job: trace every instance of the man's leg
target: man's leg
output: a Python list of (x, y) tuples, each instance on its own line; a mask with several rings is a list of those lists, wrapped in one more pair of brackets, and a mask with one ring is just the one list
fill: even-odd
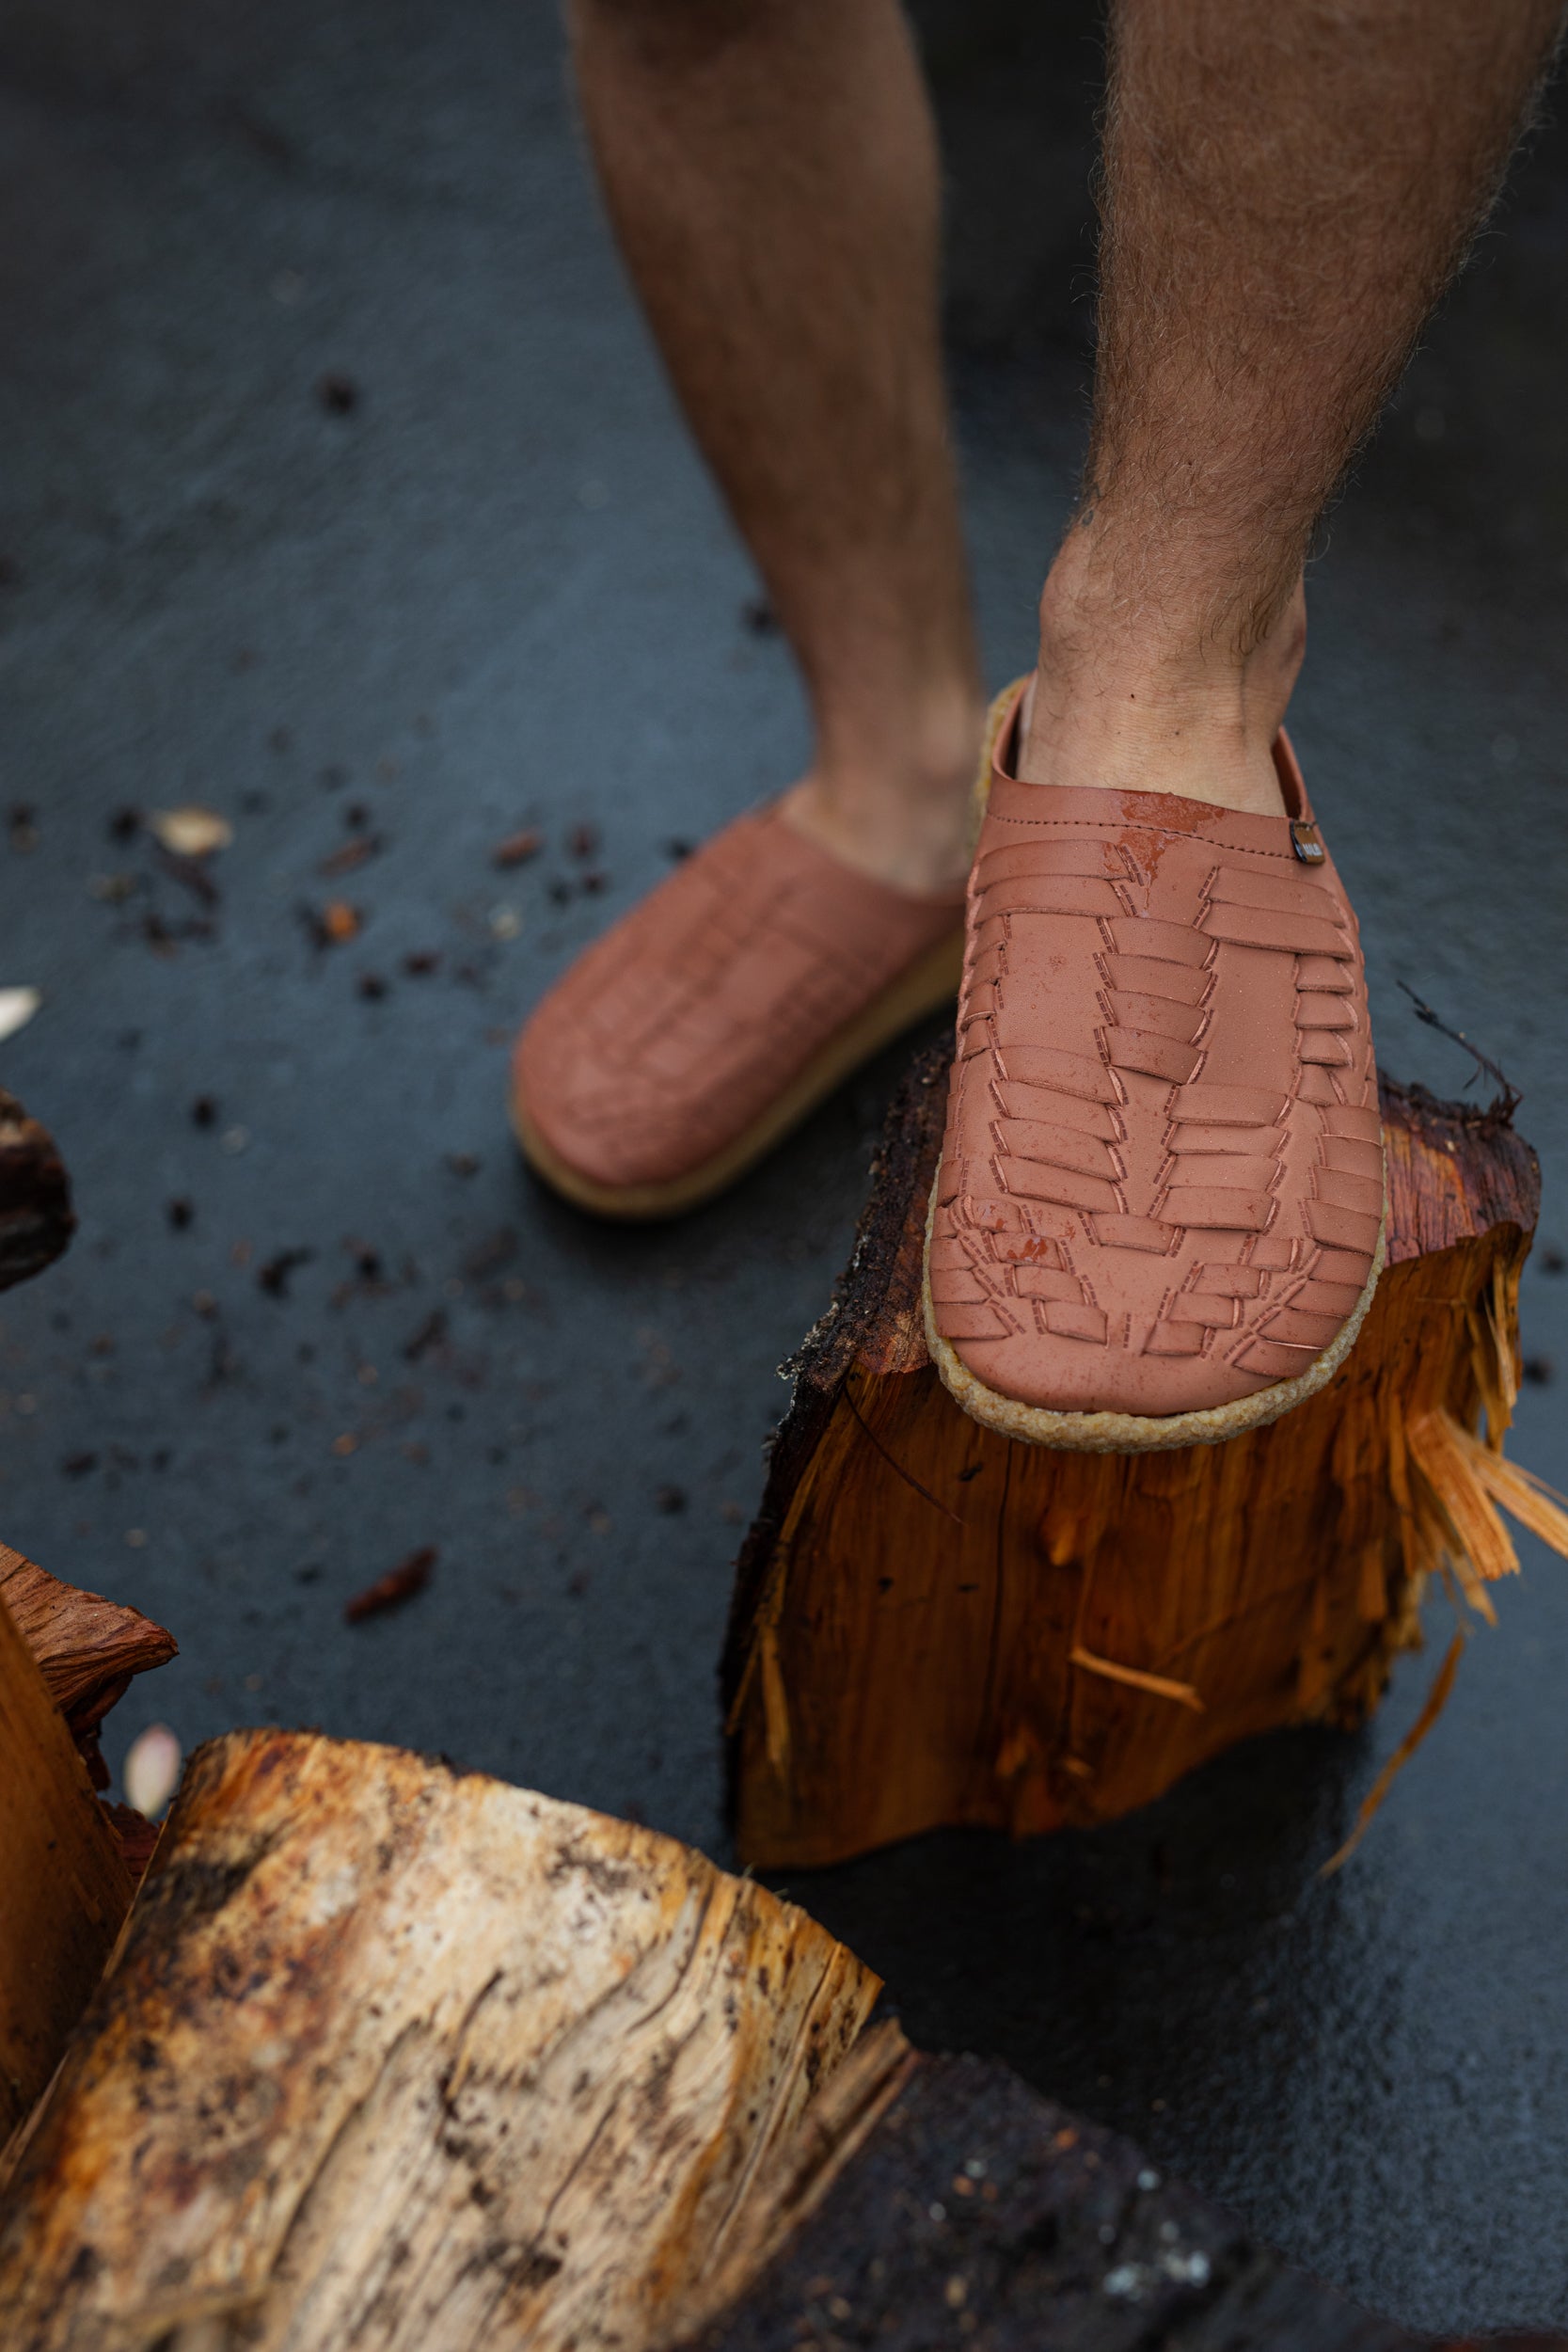
[(1354, 915), (1331, 860), (1270, 753), (1304, 644), (1301, 568), (1313, 525), (1490, 198), (1549, 43), (1556, 10), (1541, 0), (1114, 0), (1099, 371), (1086, 488), (1041, 597), (1041, 657), (1019, 764), (996, 782), (980, 837), (956, 1063), (927, 1254), (927, 1337), (940, 1375), (968, 1412), (1015, 1438), (1091, 1450), (1139, 1451), (1229, 1438), (1274, 1420), (1325, 1386), (1354, 1343), (1381, 1271), (1386, 1195), (1370, 1023)]
[(1301, 570), (1314, 525), (1399, 374), (1423, 322), (1485, 212), (1551, 49), (1560, 0), (1306, 0), (1285, 8), (1250, 0), (1114, 0), (1112, 70), (1104, 149), (1100, 347), (1091, 447), (1081, 504), (1041, 597), (1041, 664), (1022, 765), (1030, 781), (1159, 788), (1240, 808), (1278, 809), (1270, 749), (1305, 645)]
[(794, 822), (855, 865), (911, 891), (941, 888), (962, 875), (965, 806), (978, 738), (979, 691), (938, 344), (939, 176), (930, 117), (898, 0), (571, 0), (571, 27), (583, 108), (616, 231), (686, 411), (760, 568), (806, 679), (817, 737), (814, 769), (790, 803)]

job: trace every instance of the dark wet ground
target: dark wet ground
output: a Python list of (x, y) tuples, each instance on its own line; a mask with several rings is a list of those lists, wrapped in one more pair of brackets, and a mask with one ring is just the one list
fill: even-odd
[[(782, 1393), (773, 1368), (828, 1297), (899, 1056), (884, 1057), (728, 1203), (664, 1233), (597, 1232), (520, 1179), (501, 1122), (505, 1040), (550, 976), (689, 840), (793, 772), (804, 737), (785, 656), (744, 617), (755, 585), (674, 419), (584, 183), (550, 11), (483, 1), (307, 7), (18, 0), (0, 29), (0, 791), (8, 813), (0, 984), (39, 983), (44, 1010), (0, 1052), (0, 1078), (55, 1128), (75, 1174), (83, 1231), (64, 1265), (0, 1307), (0, 1532), (60, 1574), (140, 1604), (177, 1631), (182, 1656), (119, 1709), (110, 1758), (156, 1716), (190, 1743), (237, 1723), (280, 1720), (424, 1746), (723, 1849), (712, 1677), (733, 1554)], [(1568, 1894), (1564, 1830), (1568, 1570), (1526, 1538), (1498, 1630), (1474, 1642), (1448, 1713), (1352, 1867), (1326, 1887), (1313, 1874), (1422, 1698), (1432, 1660), (1409, 1661), (1368, 1736), (1281, 1739), (1232, 1758), (1123, 1828), (1028, 1849), (955, 1836), (792, 1886), (888, 1976), (916, 2038), (1004, 2055), (1052, 2092), (1128, 2130), (1335, 2282), (1416, 2325), (1568, 2324)], [(1568, 134), (1548, 128), (1340, 513), (1313, 584), (1314, 649), (1292, 723), (1368, 933), (1384, 1062), (1451, 1092), (1465, 1058), (1418, 1025), (1395, 983), (1407, 980), (1508, 1066), (1547, 1176), (1544, 1241), (1568, 1245), (1561, 717), (1568, 663)], [(979, 596), (994, 675), (1019, 667), (1082, 429), (1086, 244), (1084, 179), (1097, 50), (1083, 18), (1023, 35), (1031, 10), (954, 4), (926, 14), (954, 174), (954, 342)], [(1563, 1374), (1525, 1391), (1516, 1453), (1567, 1481), (1568, 1288), (1538, 1257), (1525, 1287), (1526, 1353)], [(117, 813), (194, 799), (233, 818), (210, 906)], [(440, 1547), (430, 1589), (401, 1613), (345, 1628), (343, 1598), (424, 1543)], [(548, 842), (532, 865), (497, 871), (492, 844), (527, 822)], [(310, 917), (340, 898), (362, 917), (351, 942), (316, 946)]]

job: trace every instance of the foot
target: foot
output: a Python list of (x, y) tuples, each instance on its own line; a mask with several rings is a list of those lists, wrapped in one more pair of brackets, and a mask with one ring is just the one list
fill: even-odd
[(1086, 1450), (1132, 1451), (1216, 1439), (1273, 1418), (1323, 1384), (1354, 1340), (1382, 1261), (1383, 1169), (1374, 1066), (1355, 920), (1320, 839), (1288, 742), (1274, 745), (1275, 812), (1237, 811), (1160, 789), (1069, 787), (1018, 779), (1021, 687), (997, 705), (999, 738), (970, 898), (970, 932), (948, 1120), (928, 1241), (927, 1338), (943, 1380), (969, 1412), (1015, 1438)]
[(534, 1011), (515, 1047), (512, 1119), (526, 1155), (546, 1181), (579, 1205), (622, 1219), (671, 1216), (711, 1197), (753, 1163), (853, 1069), (912, 1022), (952, 1001), (962, 955), (962, 891), (914, 894), (891, 887), (817, 845), (774, 803), (736, 821), (694, 855), (578, 961)]

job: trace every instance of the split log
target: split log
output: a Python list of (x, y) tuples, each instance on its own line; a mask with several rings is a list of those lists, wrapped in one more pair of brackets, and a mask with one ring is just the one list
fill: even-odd
[(8, 2352), (306, 2351), (445, 2352), (527, 2343), (534, 2352), (644, 2344), (740, 2222), (753, 2178), (857, 2039), (878, 1980), (804, 1915), (658, 1835), (392, 1750), (257, 1731), (229, 1735), (193, 1756), (123, 1944), (18, 2158), (0, 2222), (0, 2294)]
[(53, 1138), (15, 1098), (0, 1089), (0, 1290), (37, 1275), (66, 1249), (75, 1228), (68, 1178)]
[(1132, 2144), (1063, 2111), (996, 2064), (917, 2057), (894, 2024), (865, 2025), (877, 1980), (804, 1915), (657, 1835), (394, 1751), (260, 1731), (230, 1736), (198, 1754), (115, 1963), (0, 2191), (0, 2298), (8, 2352), (800, 2352), (803, 2345), (977, 2344), (1001, 2352), (1120, 2352), (1157, 2342), (1176, 2352), (1417, 2352), (1416, 2343), (1249, 2242), (1235, 2220), (1156, 2172)]
[(976, 1424), (950, 1399), (926, 1356), (920, 1311), (921, 1237), (942, 1136), (948, 1054), (939, 1048), (918, 1060), (892, 1113), (854, 1252), (832, 1304), (796, 1359), (794, 1403), (776, 1438), (763, 1507), (741, 1554), (723, 1670), (734, 1820), (743, 1859), (774, 1868), (824, 1865), (942, 1824), (985, 1824), (1025, 1834), (1110, 1820), (1151, 1800), (1205, 1758), (1244, 1738), (1286, 1724), (1361, 1722), (1384, 1691), (1394, 1654), (1419, 1642), (1418, 1603), (1433, 1573), (1490, 1620), (1489, 1581), (1518, 1565), (1497, 1504), (1568, 1551), (1568, 1516), (1500, 1451), (1517, 1386), (1517, 1281), (1538, 1216), (1535, 1157), (1499, 1112), (1481, 1113), (1382, 1082), (1390, 1193), (1389, 1263), (1354, 1351), (1328, 1388), (1275, 1423), (1218, 1445), (1137, 1455), (1074, 1454), (1013, 1442)]
[(86, 1768), (32, 1654), (0, 1600), (0, 2144), (21, 2123), (51, 2075), (66, 2041), (95, 1985), (131, 1900), (132, 1883), (112, 1826), (95, 1796)]

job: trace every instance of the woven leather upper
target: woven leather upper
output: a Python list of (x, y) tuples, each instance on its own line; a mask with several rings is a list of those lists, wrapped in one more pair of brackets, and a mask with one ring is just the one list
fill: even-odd
[(572, 965), (538, 1006), (517, 1042), (513, 1080), (523, 1107), (556, 1152), (578, 1173), (607, 1186), (674, 1180), (705, 1163), (744, 1133), (835, 1036), (922, 954), (958, 932), (959, 899), (911, 898), (847, 866), (800, 834), (771, 804), (736, 819), (688, 860)]
[(1275, 751), (1290, 817), (1254, 817), (1172, 796), (1022, 785), (1004, 771), (1012, 725), (1004, 726), (969, 896), (967, 956), (929, 1267), (937, 1328), (977, 1379), (1007, 1398), (1057, 1410), (1162, 1416), (1231, 1403), (1306, 1371), (1351, 1317), (1370, 1272), (1383, 1203), (1382, 1146), (1372, 1048), (1356, 922), (1331, 861), (1302, 863), (1291, 819), (1311, 821), (1298, 770), (1283, 735)]

